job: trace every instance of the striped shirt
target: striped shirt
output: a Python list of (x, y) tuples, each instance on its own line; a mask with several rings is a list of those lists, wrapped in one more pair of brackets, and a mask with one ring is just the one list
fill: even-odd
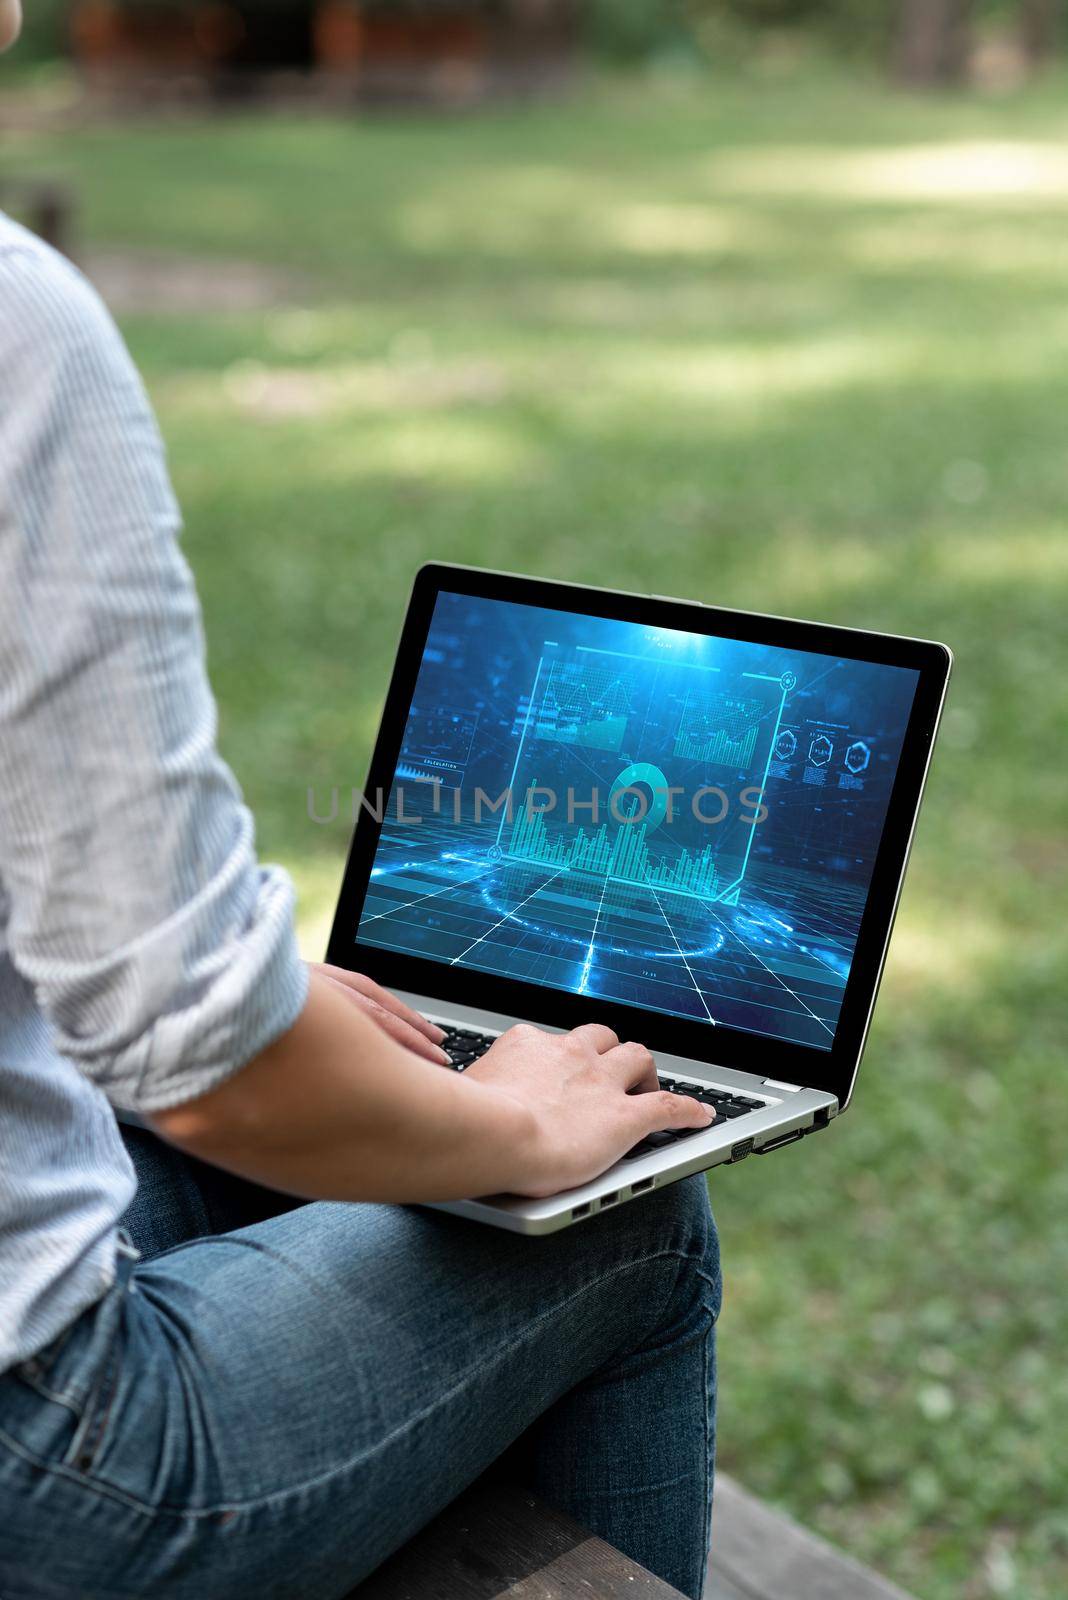
[(0, 1371), (38, 1352), (106, 1291), (114, 1277), (118, 1220), (132, 1197), (135, 1180), (116, 1125), (115, 1109), (144, 1113), (173, 1106), (219, 1084), (294, 1023), (304, 1003), (307, 981), (294, 944), (292, 889), (285, 875), (255, 861), (252, 819), (215, 747), (216, 714), (206, 675), (200, 614), (191, 576), (176, 542), (179, 520), (153, 415), (121, 338), (94, 292), (72, 266), (0, 213)]

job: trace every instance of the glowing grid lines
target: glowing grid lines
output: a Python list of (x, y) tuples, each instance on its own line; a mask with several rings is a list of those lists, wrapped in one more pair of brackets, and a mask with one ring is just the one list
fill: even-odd
[[(487, 861), (472, 875), (470, 859), (454, 850), (437, 866), (447, 880), (427, 889), (432, 863), (421, 863), (416, 878), (403, 859), (374, 878), (368, 893), (365, 942), (392, 947), (401, 928), (406, 948), (454, 964), (461, 961), (489, 972), (543, 982), (608, 999), (632, 1000), (636, 990), (647, 1008), (715, 1023), (718, 1011), (727, 1005), (766, 1027), (773, 1018), (776, 1035), (807, 1044), (827, 1036), (830, 1027), (817, 1008), (828, 1009), (828, 980), (834, 993), (842, 981), (810, 951), (806, 979), (787, 983), (748, 937), (747, 911), (716, 907), (711, 919), (719, 935), (709, 940), (707, 925), (699, 939), (687, 942), (687, 928), (671, 916), (654, 890), (650, 896), (657, 914), (654, 920), (641, 905), (642, 890), (605, 881), (588, 903), (551, 895), (560, 871), (503, 861)], [(527, 881), (517, 890), (517, 873)]]

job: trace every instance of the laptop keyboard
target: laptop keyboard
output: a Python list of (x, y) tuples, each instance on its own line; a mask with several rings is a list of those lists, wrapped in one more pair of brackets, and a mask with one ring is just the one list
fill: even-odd
[(661, 1088), (676, 1093), (693, 1098), (715, 1109), (717, 1120), (733, 1119), (763, 1107), (767, 1102), (744, 1095), (739, 1092), (661, 1076), (660, 1081)]
[[(766, 1103), (738, 1092), (662, 1076), (659, 1081), (662, 1089), (695, 1099), (713, 1108), (716, 1122), (732, 1121), (756, 1110), (762, 1109)], [(707, 1132), (708, 1128), (683, 1128), (655, 1132), (647, 1136), (624, 1155), (623, 1160), (635, 1159), (702, 1132)]]
[(443, 1024), (446, 1037), (442, 1042), (442, 1047), (450, 1058), (452, 1066), (458, 1071), (462, 1071), (485, 1053), (495, 1041), (496, 1036)]
[[(693, 1098), (713, 1108), (717, 1122), (732, 1121), (764, 1106), (766, 1102), (727, 1089), (661, 1076), (660, 1083), (662, 1089)], [(462, 1071), (485, 1054), (495, 1041), (496, 1036), (444, 1024), (445, 1037), (443, 1046), (455, 1070)], [(628, 1152), (623, 1159), (634, 1159), (706, 1130), (699, 1127), (661, 1131), (650, 1134)]]

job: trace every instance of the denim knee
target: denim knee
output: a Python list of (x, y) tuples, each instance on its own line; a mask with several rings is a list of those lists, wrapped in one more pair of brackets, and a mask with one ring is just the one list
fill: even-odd
[(666, 1186), (640, 1201), (631, 1213), (642, 1229), (679, 1254), (692, 1258), (710, 1278), (719, 1278), (719, 1251), (718, 1238), (709, 1200), (706, 1175), (699, 1173)]
[(670, 1230), (678, 1253), (688, 1259), (712, 1296), (714, 1314), (718, 1315), (721, 1297), (721, 1276), (719, 1239), (710, 1203), (706, 1174), (698, 1173), (664, 1188), (658, 1197), (670, 1216)]
[(709, 1201), (706, 1175), (696, 1174), (660, 1189), (590, 1224), (590, 1243), (596, 1243), (597, 1231), (607, 1227), (617, 1230), (616, 1241), (631, 1261), (645, 1256), (660, 1269), (674, 1263), (674, 1286), (670, 1296), (669, 1321), (686, 1314), (687, 1306), (718, 1316), (721, 1302), (721, 1274), (718, 1236)]
[(719, 1317), (722, 1293), (718, 1235), (710, 1206), (705, 1174), (696, 1174), (665, 1187), (635, 1208), (639, 1212), (649, 1206), (643, 1221), (643, 1244), (674, 1257), (674, 1281), (668, 1300), (662, 1303), (660, 1327), (707, 1326)]
[(721, 1308), (722, 1290), (718, 1236), (710, 1206), (705, 1175), (697, 1174), (667, 1186), (628, 1208), (639, 1225), (630, 1247), (647, 1258), (643, 1286), (634, 1310), (644, 1330), (639, 1348), (660, 1348), (669, 1343), (710, 1339)]

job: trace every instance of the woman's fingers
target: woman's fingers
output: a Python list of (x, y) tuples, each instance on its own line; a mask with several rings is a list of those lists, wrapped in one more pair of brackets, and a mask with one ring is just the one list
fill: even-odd
[(633, 1096), (637, 1132), (644, 1134), (676, 1128), (701, 1128), (709, 1126), (715, 1118), (712, 1108), (691, 1097), (664, 1091), (659, 1091)]
[(443, 1049), (423, 1032), (408, 1022), (407, 1018), (380, 1004), (375, 999), (353, 986), (339, 982), (333, 975), (333, 969), (321, 968), (322, 975), (334, 986), (344, 991), (351, 1002), (356, 1005), (385, 1032), (404, 1047), (437, 1065), (450, 1065), (449, 1058)]
[(644, 1045), (628, 1040), (604, 1052), (601, 1057), (601, 1064), (611, 1069), (627, 1092), (641, 1092), (658, 1090), (659, 1086), (654, 1057)]
[(618, 1035), (605, 1025), (593, 1023), (579, 1026), (571, 1030), (569, 1038), (576, 1043), (591, 1048), (601, 1055), (619, 1046)]
[(444, 1050), (405, 1020), (370, 999), (365, 999), (364, 1003), (368, 1013), (384, 1031), (414, 1053), (440, 1066), (451, 1066), (450, 1059)]
[(367, 997), (360, 997), (360, 1002), (367, 1013), (384, 1031), (406, 1048), (439, 1066), (451, 1066), (449, 1057), (444, 1050), (401, 1017)]
[(435, 1044), (439, 1044), (446, 1037), (443, 1029), (428, 1021), (386, 989), (365, 975), (327, 964), (318, 964), (318, 969), (339, 986), (372, 1001), (409, 1025)]

